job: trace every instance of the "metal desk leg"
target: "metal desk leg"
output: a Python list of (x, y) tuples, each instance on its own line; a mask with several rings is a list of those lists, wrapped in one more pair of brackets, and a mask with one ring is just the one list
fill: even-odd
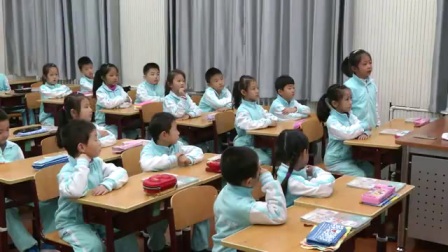
[[(405, 249), (407, 222), (408, 199), (409, 196), (406, 197), (402, 199), (402, 209), (399, 218), (398, 228), (397, 247), (397, 251), (405, 251)], [(409, 147), (405, 146), (402, 146), (402, 151), (401, 174), (401, 182), (408, 183), (409, 181), (408, 173), (409, 171)]]
[(5, 209), (6, 211), (5, 196), (5, 187), (6, 186), (1, 183), (0, 184), (0, 252), (7, 252), (8, 250), (8, 238), (6, 224), (6, 216)]

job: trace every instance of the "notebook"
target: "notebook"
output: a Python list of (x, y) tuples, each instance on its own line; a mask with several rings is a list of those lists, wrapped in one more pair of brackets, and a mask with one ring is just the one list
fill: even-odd
[(406, 185), (405, 183), (392, 181), (382, 180), (371, 178), (362, 177), (358, 177), (347, 183), (347, 186), (352, 187), (364, 189), (368, 190), (373, 188), (375, 184), (380, 184), (391, 185), (395, 187), (395, 191), (397, 192), (402, 189)]
[(369, 224), (371, 220), (371, 218), (364, 216), (357, 215), (345, 213), (324, 209), (318, 208), (302, 216), (301, 219), (302, 221), (311, 223), (315, 224), (319, 224), (323, 222), (329, 222), (334, 224), (338, 224), (356, 229), (365, 226)]
[(57, 164), (63, 163), (67, 163), (68, 161), (68, 155), (64, 154), (63, 155), (59, 155), (44, 157), (43, 159), (36, 161), (32, 164), (32, 167), (35, 169), (41, 169)]
[(405, 135), (411, 131), (406, 130), (394, 129), (384, 129), (380, 131), (380, 134), (387, 135), (397, 135), (401, 136)]
[(315, 245), (327, 247), (336, 245), (342, 237), (347, 231), (346, 227), (342, 225), (326, 222), (322, 222), (314, 228), (312, 230), (308, 235), (306, 239), (306, 243), (310, 245)]

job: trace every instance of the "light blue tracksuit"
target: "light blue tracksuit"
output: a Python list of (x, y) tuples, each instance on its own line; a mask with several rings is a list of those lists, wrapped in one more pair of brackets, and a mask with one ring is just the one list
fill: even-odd
[[(272, 103), (270, 109), (270, 113), (276, 116), (279, 120), (280, 121), (295, 120), (308, 117), (310, 113), (310, 108), (307, 106), (301, 104), (294, 99), (288, 102), (288, 101), (284, 99), (281, 95), (277, 95), (277, 97)], [(296, 112), (287, 114), (283, 114), (283, 112), (282, 111), (286, 108), (297, 108)]]
[(188, 94), (187, 93), (184, 97), (180, 97), (171, 91), (170, 92), (167, 96), (166, 94), (163, 104), (163, 111), (166, 112), (173, 114), (176, 118), (180, 118), (187, 114), (191, 117), (197, 117), (201, 115), (202, 113), (201, 109), (194, 103)]
[[(11, 91), (11, 87), (10, 86), (7, 78), (4, 74), (0, 74), (0, 91)], [(32, 117), (31, 115), (30, 120), (29, 124), (27, 121), (26, 109), (18, 109), (10, 112), (16, 112), (21, 113), (23, 125), (34, 124), (35, 124), (35, 120), (33, 115)], [(28, 113), (32, 113), (31, 111)]]
[[(22, 252), (38, 244), (37, 242), (23, 224), (20, 217), (18, 208), (8, 208), (6, 211), (6, 219), (7, 231), (17, 249)], [(57, 200), (50, 200), (52, 201), (41, 202), (39, 204), (41, 219), (44, 233), (54, 232), (55, 228), (54, 219), (54, 214), (57, 208)], [(11, 141), (7, 141), (4, 149), (0, 151), (0, 163), (15, 162), (13, 161), (24, 159), (23, 153), (19, 146)], [(10, 200), (6, 199), (6, 203)]]
[(260, 175), (260, 180), (262, 187), (262, 191), (266, 194), (264, 202), (255, 200), (252, 195), (252, 188), (227, 184), (220, 192), (214, 204), (214, 209), (216, 233), (213, 237), (214, 246), (212, 252), (226, 252), (237, 251), (234, 249), (225, 247), (221, 244), (221, 240), (241, 230), (254, 224), (273, 225), (277, 225), (285, 223), (287, 218), (287, 212), (285, 199), (279, 181), (274, 180), (271, 173), (266, 172)]
[[(343, 144), (344, 140), (354, 139), (363, 134), (369, 134), (369, 131), (363, 127), (363, 125), (354, 114), (340, 113), (333, 109), (331, 109), (330, 115), (326, 122), (328, 132), (329, 140), (324, 158), (324, 162), (329, 171), (337, 172), (346, 175), (365, 177), (373, 177), (374, 173), (374, 167), (368, 161), (357, 161), (353, 160), (351, 146)], [(368, 126), (365, 123), (364, 126)]]
[(80, 79), (80, 87), (81, 85), (80, 91), (83, 92), (92, 92), (93, 88), (93, 79), (90, 79), (85, 76), (82, 76)]
[(235, 127), (237, 132), (237, 136), (234, 140), (234, 146), (244, 146), (252, 148), (257, 154), (259, 158), (261, 164), (271, 165), (271, 149), (266, 149), (254, 148), (254, 140), (252, 135), (247, 134), (246, 130), (251, 130), (265, 128), (269, 126), (273, 121), (279, 120), (273, 115), (264, 110), (262, 107), (255, 102), (245, 101), (247, 100), (243, 100), (237, 111), (236, 116), (235, 123)]
[(160, 84), (151, 84), (146, 81), (144, 81), (138, 85), (136, 95), (136, 100), (135, 102), (136, 104), (144, 102), (163, 102), (165, 97), (164, 92), (165, 94), (165, 89), (163, 85), (159, 83)]
[[(99, 110), (103, 109), (126, 108), (132, 106), (132, 101), (131, 99), (121, 86), (117, 85), (114, 90), (113, 90), (105, 84), (103, 83), (96, 92), (97, 103), (96, 104), (95, 118), (95, 122), (100, 126), (104, 127), (111, 132), (117, 137), (118, 133), (117, 126), (113, 125), (106, 125), (105, 118), (105, 114)], [(127, 130), (123, 132), (127, 138), (135, 139), (137, 136), (137, 130)]]
[[(302, 196), (311, 197), (328, 197), (332, 194), (334, 182), (335, 180), (331, 173), (325, 171), (317, 166), (313, 166), (313, 176), (308, 177), (306, 170), (307, 166), (300, 170), (293, 170), (289, 178), (286, 196), (286, 202), (288, 207), (294, 204), (294, 200)], [(279, 167), (277, 173), (277, 179), (281, 184), (283, 181), (287, 175), (289, 167), (283, 163)]]
[(105, 131), (109, 134), (105, 136), (101, 136), (100, 132), (98, 132), (97, 136), (98, 136), (98, 140), (100, 141), (101, 145), (102, 148), (106, 147), (111, 146), (115, 144), (117, 140), (115, 135), (111, 132), (107, 130), (105, 129), (107, 128), (98, 125), (94, 123), (95, 126), (97, 130), (98, 131)]
[[(101, 240), (105, 235), (105, 231), (103, 226), (85, 223), (82, 212), (82, 206), (71, 200), (85, 196), (88, 191), (102, 185), (110, 191), (121, 187), (127, 182), (128, 178), (126, 170), (111, 163), (104, 163), (102, 159), (97, 157), (90, 161), (84, 158), (79, 158), (75, 159), (69, 156), (69, 162), (61, 170), (57, 177), (59, 185), (59, 193), (58, 208), (55, 215), (56, 228), (59, 232), (60, 237), (71, 245), (75, 252), (94, 252), (105, 251)], [(138, 246), (135, 234), (131, 234), (115, 241), (115, 251), (119, 252), (138, 251)]]
[[(152, 139), (142, 150), (140, 157), (140, 164), (143, 171), (164, 171), (178, 166), (176, 154), (181, 153), (185, 155), (191, 162), (193, 164), (200, 163), (203, 159), (203, 153), (201, 149), (195, 146), (188, 145), (184, 145), (179, 141), (175, 144), (168, 147), (156, 144)], [(192, 251), (199, 251), (207, 249), (209, 246), (208, 241), (208, 237), (210, 233), (209, 223), (208, 221), (204, 221), (194, 225), (193, 236), (191, 247)], [(148, 227), (148, 234), (151, 236), (149, 246), (151, 250), (162, 250), (166, 243), (164, 234), (168, 224), (166, 219)], [(160, 205), (156, 203), (153, 215), (159, 215), (158, 210), (160, 209)]]
[(368, 128), (367, 125), (371, 128), (379, 126), (380, 122), (378, 110), (377, 94), (378, 92), (377, 87), (374, 82), (370, 77), (365, 80), (361, 79), (355, 75), (347, 80), (344, 84), (351, 89), (352, 95), (352, 112), (362, 123), (364, 128)]
[[(72, 93), (72, 90), (68, 87), (64, 85), (58, 84), (50, 84), (46, 83), (40, 86), (41, 100), (55, 98), (62, 98)], [(41, 103), (40, 110), (39, 118), (40, 124), (54, 126), (55, 124), (53, 115), (50, 113), (45, 113), (44, 110), (44, 105), (45, 104)]]
[(212, 112), (218, 110), (216, 109), (224, 108), (231, 109), (232, 107), (232, 95), (230, 91), (226, 88), (223, 89), (219, 94), (211, 87), (207, 87), (204, 94), (203, 95), (200, 102), (199, 107), (203, 112)]

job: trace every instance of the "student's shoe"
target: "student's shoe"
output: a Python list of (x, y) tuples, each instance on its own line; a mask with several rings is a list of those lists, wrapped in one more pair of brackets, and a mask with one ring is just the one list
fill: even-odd
[(34, 246), (24, 251), (27, 252), (39, 252), (40, 251), (37, 245), (34, 245)]

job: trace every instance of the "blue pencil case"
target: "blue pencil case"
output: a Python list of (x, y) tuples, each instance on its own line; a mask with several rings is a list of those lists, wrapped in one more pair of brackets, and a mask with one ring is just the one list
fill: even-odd
[(334, 246), (341, 238), (347, 231), (345, 226), (337, 224), (326, 222), (322, 222), (313, 229), (308, 235), (306, 241), (309, 245), (313, 245), (327, 247)]
[(64, 155), (66, 154), (62, 155), (59, 155), (47, 157), (45, 157), (42, 159), (34, 162), (32, 166), (35, 169), (41, 169), (57, 164), (63, 163), (67, 163), (68, 161), (68, 155)]

